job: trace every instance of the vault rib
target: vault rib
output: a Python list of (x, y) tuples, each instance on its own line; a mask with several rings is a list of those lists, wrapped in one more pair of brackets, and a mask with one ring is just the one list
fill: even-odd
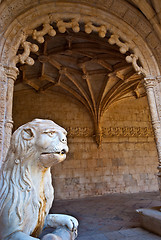
[(74, 75), (72, 75), (66, 70), (67, 71), (63, 74), (67, 77), (68, 77), (68, 80), (69, 78), (72, 82), (78, 89), (83, 96), (87, 102), (90, 108), (92, 114), (94, 115), (94, 112), (91, 104), (89, 98), (88, 100), (88, 96), (82, 87), (76, 80), (73, 76)]
[(75, 91), (65, 84), (63, 83), (61, 83), (61, 87), (70, 93), (75, 97), (76, 97), (77, 101), (78, 99), (91, 113), (91, 110), (89, 106), (83, 97), (82, 97)]
[(90, 78), (88, 74), (84, 63), (82, 66), (83, 67), (81, 67), (84, 74), (83, 79), (85, 79), (87, 84), (88, 88), (92, 101), (93, 105), (94, 114), (96, 117), (97, 113), (96, 104), (94, 96), (91, 85), (90, 80)]

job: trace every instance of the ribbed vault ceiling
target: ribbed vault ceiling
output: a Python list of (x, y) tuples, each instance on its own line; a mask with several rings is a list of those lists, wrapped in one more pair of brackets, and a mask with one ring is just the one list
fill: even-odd
[(91, 115), (94, 124), (95, 132), (95, 138), (98, 145), (101, 143), (100, 123), (101, 117), (111, 104), (127, 98), (139, 98), (146, 95), (144, 89), (142, 82), (142, 75), (138, 75), (134, 70), (131, 64), (128, 64), (125, 60), (126, 54), (121, 54), (117, 46), (108, 44), (108, 35), (103, 39), (93, 33), (89, 35), (83, 32), (77, 33), (68, 30), (66, 33), (62, 34), (59, 33), (54, 37), (45, 36), (45, 42), (39, 46), (39, 51), (35, 54), (31, 54), (35, 61), (34, 66), (19, 65), (20, 73), (15, 85), (15, 91), (16, 91), (28, 88), (32, 89), (40, 94), (49, 90), (53, 92), (60, 92), (73, 97), (83, 104)]

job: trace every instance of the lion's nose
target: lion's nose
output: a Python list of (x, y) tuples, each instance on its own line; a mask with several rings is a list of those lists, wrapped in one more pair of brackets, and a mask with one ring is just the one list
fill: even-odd
[(62, 143), (67, 143), (67, 139), (65, 135), (61, 132), (59, 132), (59, 138)]
[(61, 140), (64, 144), (65, 142), (66, 144), (67, 140), (66, 138), (62, 138)]

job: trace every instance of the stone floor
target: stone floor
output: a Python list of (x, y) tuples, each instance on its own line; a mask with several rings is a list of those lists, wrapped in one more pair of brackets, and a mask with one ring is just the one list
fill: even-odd
[(75, 200), (63, 200), (55, 201), (51, 212), (68, 214), (76, 217), (79, 221), (79, 233), (78, 240), (124, 240), (145, 240), (143, 239), (152, 240), (157, 240), (161, 239), (161, 237), (144, 230), (140, 228), (139, 217), (135, 210), (139, 208), (146, 208), (154, 206), (161, 206), (160, 198), (158, 192), (153, 192), (151, 193), (123, 194), (110, 194), (105, 196), (97, 197)]

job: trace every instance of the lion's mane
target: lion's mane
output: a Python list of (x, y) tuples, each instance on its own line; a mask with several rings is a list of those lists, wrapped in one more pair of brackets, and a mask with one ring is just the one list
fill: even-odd
[[(37, 190), (34, 185), (32, 180), (31, 171), (31, 167), (26, 159), (34, 157), (36, 153), (35, 151), (34, 144), (30, 141), (25, 141), (22, 137), (21, 133), (26, 124), (16, 130), (12, 136), (11, 141), (10, 147), (5, 161), (2, 166), (2, 169), (0, 175), (0, 216), (4, 209), (8, 211), (8, 215), (10, 220), (10, 215), (14, 212), (17, 216), (19, 220), (19, 225), (21, 225), (24, 219), (25, 208), (21, 205), (25, 206), (29, 203), (32, 207), (33, 217), (41, 207), (43, 201), (40, 197)], [(48, 186), (44, 187), (53, 191), (52, 187), (49, 180)], [(49, 199), (48, 192), (45, 195), (45, 199)], [(7, 209), (4, 208), (8, 205)]]

